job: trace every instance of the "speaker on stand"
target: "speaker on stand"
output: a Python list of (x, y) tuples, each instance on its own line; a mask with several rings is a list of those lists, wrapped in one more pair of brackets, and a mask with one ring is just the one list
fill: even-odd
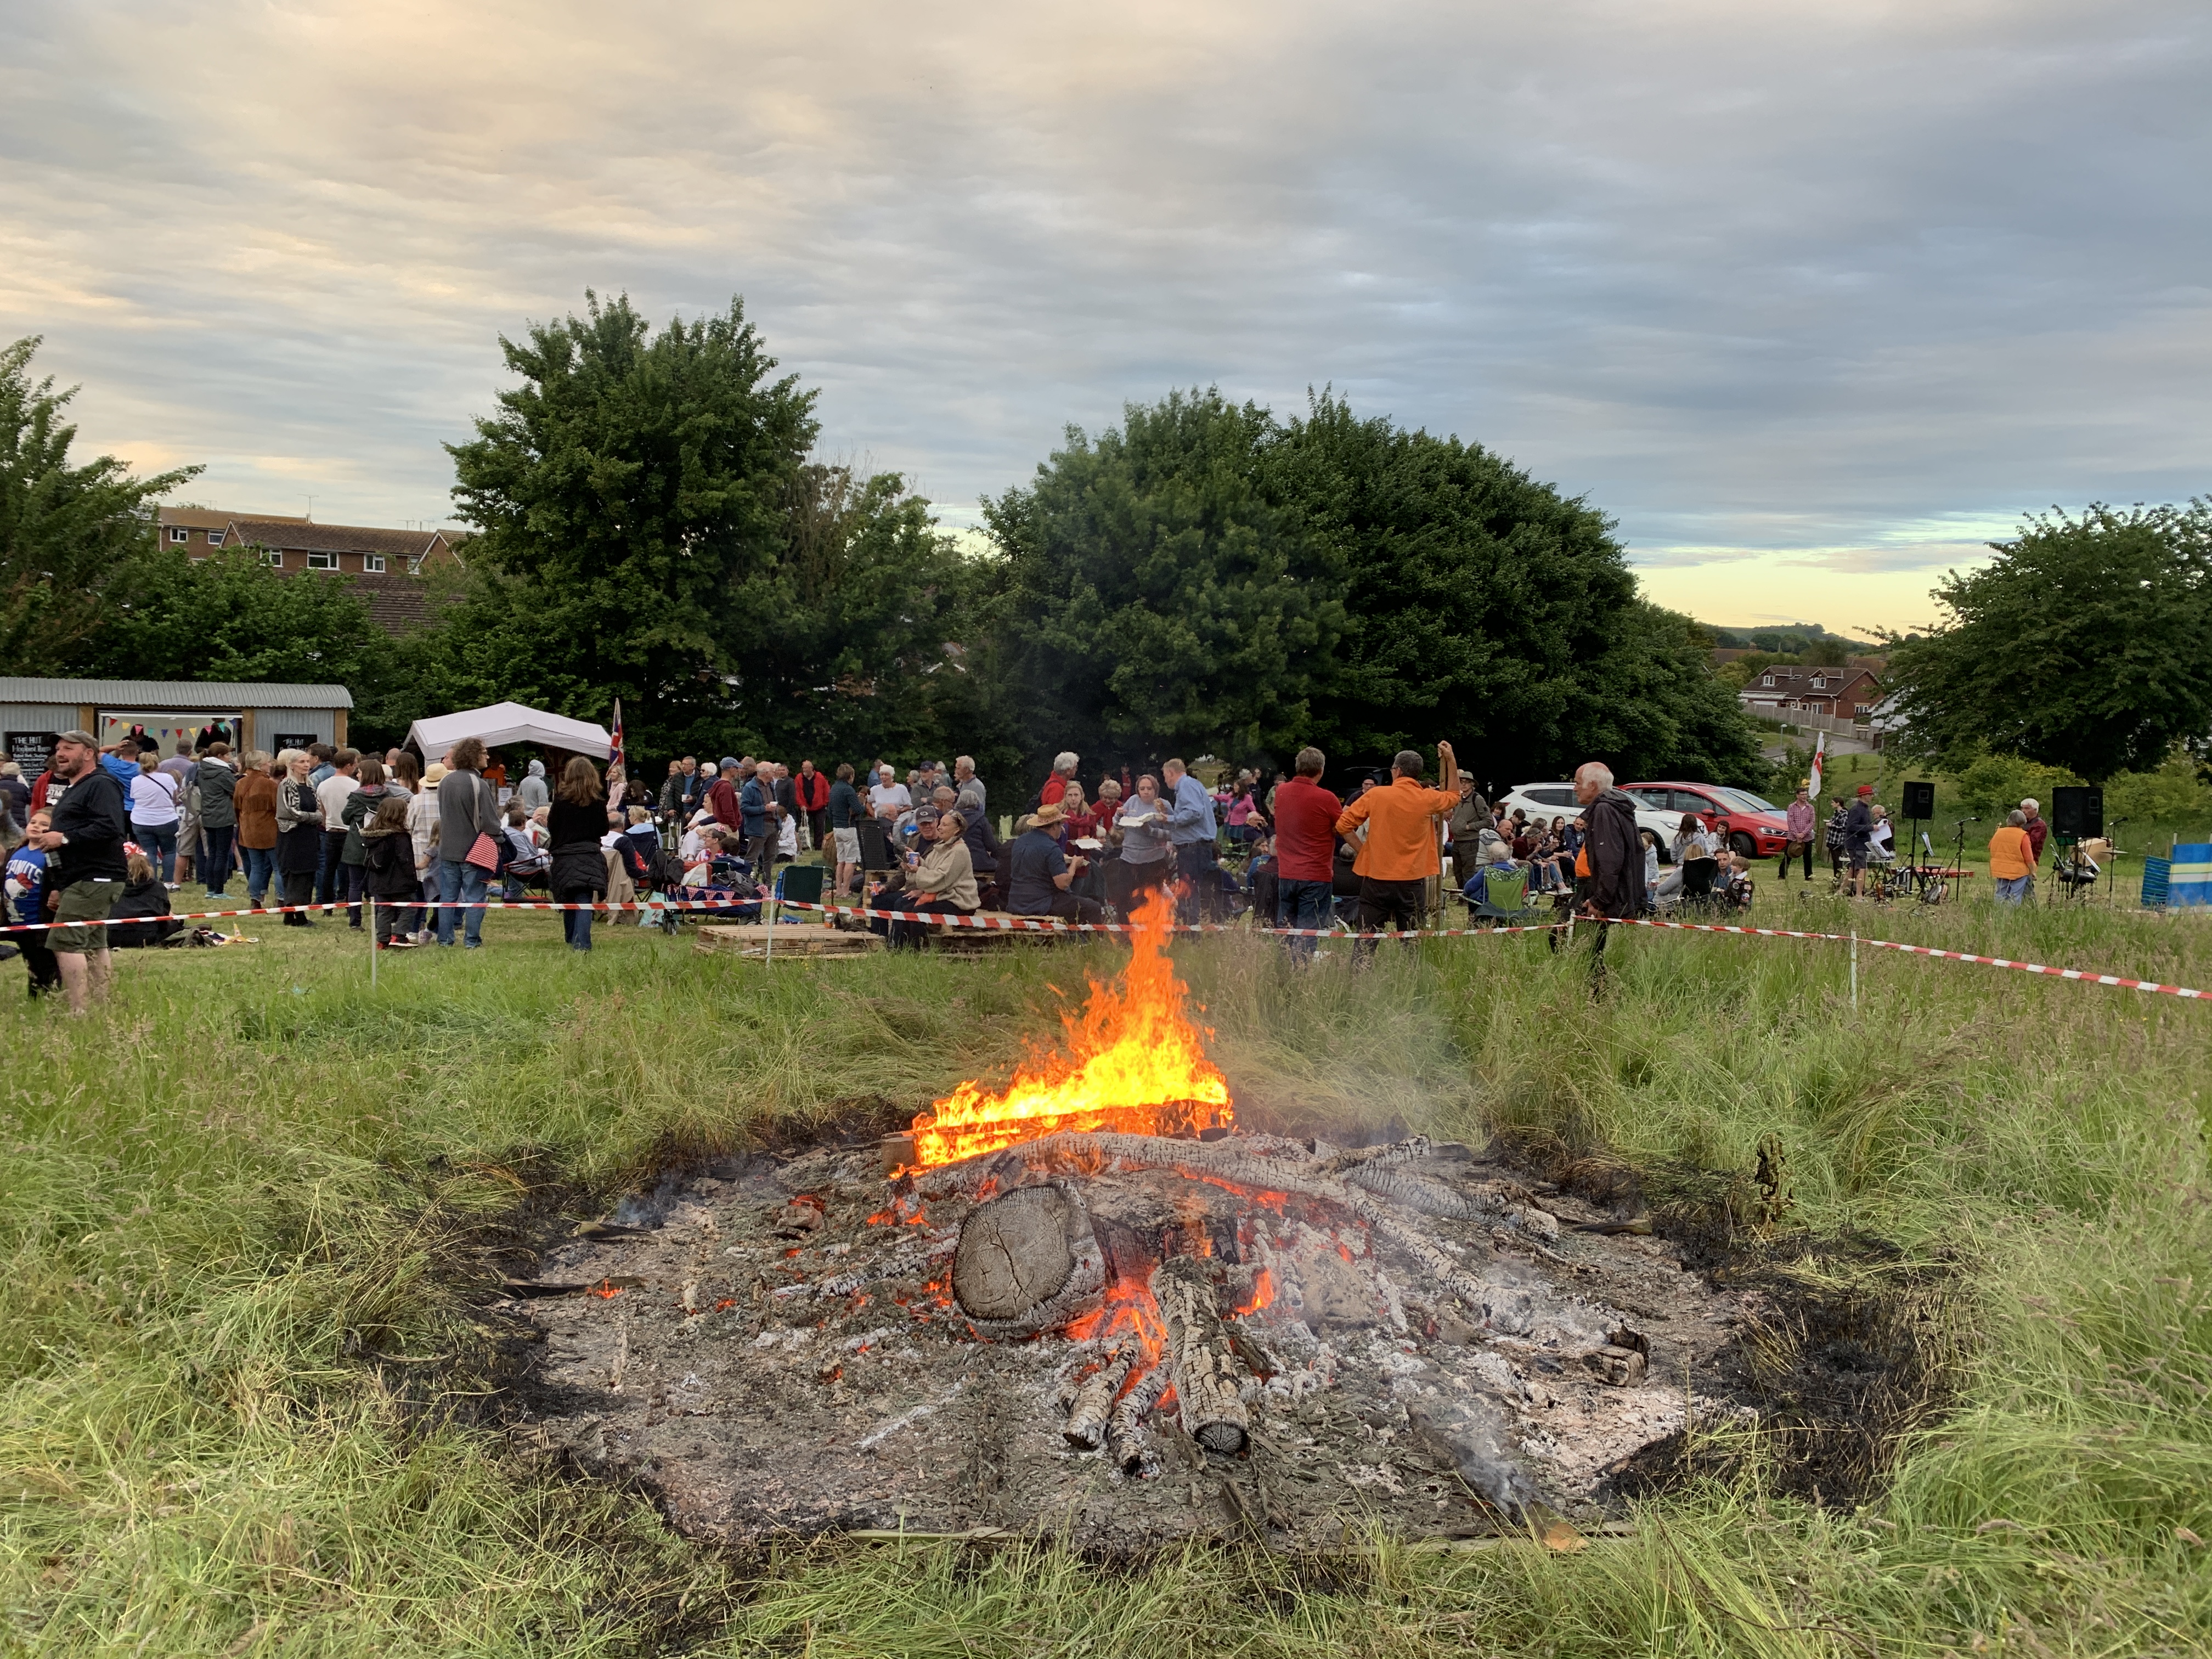
[(1902, 814), (1907, 822), (1905, 881), (1925, 899), (1936, 878), (1920, 866), (1920, 838), (1916, 833), (1917, 826), (1933, 820), (1934, 786), (1931, 781), (1906, 781), (1902, 787)]
[(2094, 884), (2080, 880), (2075, 850), (2082, 842), (2100, 837), (2103, 832), (2103, 806), (2101, 788), (2087, 786), (2057, 787), (2053, 791), (2051, 824), (2054, 839), (2063, 851), (2054, 866), (2054, 877), (2069, 901), (2084, 896), (2084, 889)]

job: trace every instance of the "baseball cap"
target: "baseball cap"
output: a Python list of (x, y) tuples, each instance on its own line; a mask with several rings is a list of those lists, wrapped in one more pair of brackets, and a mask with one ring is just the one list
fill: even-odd
[(57, 733), (56, 743), (69, 742), (95, 750), (99, 747), (97, 741), (90, 733), (81, 729), (72, 729)]
[(1873, 785), (1867, 783), (1863, 783), (1857, 786), (1856, 793), (1864, 796), (1869, 796), (1875, 793)]
[(940, 816), (939, 810), (933, 805), (923, 805), (915, 811), (915, 820), (917, 824), (932, 824), (936, 823)]

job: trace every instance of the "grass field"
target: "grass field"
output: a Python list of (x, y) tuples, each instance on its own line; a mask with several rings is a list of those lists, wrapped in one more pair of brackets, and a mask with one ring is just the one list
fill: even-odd
[[(0, 1007), (0, 1339), (6, 1640), (35, 1653), (1063, 1655), (2200, 1654), (2212, 1641), (2212, 1231), (2205, 1145), (2212, 1006), (1866, 951), (1855, 1012), (1840, 945), (1636, 932), (1614, 940), (1612, 992), (1593, 1006), (1580, 965), (1526, 938), (1434, 942), (1355, 977), (1341, 957), (1296, 975), (1265, 941), (1229, 938), (1177, 947), (1247, 1117), (1284, 1127), (1399, 1124), (1473, 1139), (1507, 1127), (1558, 1155), (1612, 1158), (1647, 1170), (1656, 1199), (1750, 1164), (1759, 1135), (1779, 1132), (1796, 1174), (1800, 1238), (1769, 1242), (1767, 1266), (1820, 1295), (1898, 1309), (1924, 1360), (1923, 1413), (1861, 1499), (1814, 1502), (1793, 1476), (1790, 1435), (1714, 1431), (1686, 1478), (1638, 1503), (1638, 1534), (1563, 1556), (1519, 1545), (1476, 1555), (1299, 1561), (1210, 1552), (1111, 1570), (1054, 1552), (807, 1546), (742, 1559), (678, 1540), (641, 1500), (546, 1468), (498, 1431), (501, 1352), (473, 1309), (503, 1247), (556, 1216), (586, 1216), (661, 1166), (832, 1120), (908, 1111), (1043, 1035), (1113, 947), (1027, 949), (976, 962), (888, 959), (763, 969), (633, 928), (605, 929), (589, 957), (562, 950), (553, 916), (492, 917), (487, 950), (390, 956), (372, 993), (359, 933), (261, 928), (261, 945), (126, 957), (113, 1008), (85, 1023), (22, 1001), (14, 966)], [(2087, 909), (1903, 913), (1778, 898), (1764, 917), (2212, 988), (2212, 925)]]

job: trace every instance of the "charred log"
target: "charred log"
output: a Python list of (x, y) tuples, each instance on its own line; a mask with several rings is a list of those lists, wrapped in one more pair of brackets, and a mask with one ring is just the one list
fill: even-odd
[(1218, 1313), (1213, 1285), (1204, 1259), (1176, 1256), (1159, 1264), (1150, 1284), (1167, 1333), (1167, 1358), (1177, 1397), (1180, 1422), (1186, 1433), (1206, 1449), (1228, 1454), (1242, 1453), (1247, 1443), (1249, 1417), (1239, 1394), (1238, 1367), (1231, 1340)]
[(972, 1211), (963, 1222), (953, 1259), (952, 1289), (961, 1308), (986, 1335), (1020, 1335), (1058, 1328), (1099, 1305), (1106, 1279), (1105, 1261), (1080, 1200), (1057, 1185), (1045, 1184), (1015, 1189)]
[(1117, 1468), (1128, 1474), (1142, 1474), (1152, 1458), (1144, 1425), (1144, 1418), (1161, 1397), (1168, 1380), (1166, 1367), (1156, 1365), (1116, 1402), (1109, 1414), (1107, 1432), (1109, 1458)]
[(1138, 1355), (1134, 1344), (1125, 1344), (1097, 1371), (1083, 1381), (1075, 1392), (1062, 1432), (1068, 1443), (1085, 1449), (1096, 1449), (1105, 1440), (1115, 1401)]

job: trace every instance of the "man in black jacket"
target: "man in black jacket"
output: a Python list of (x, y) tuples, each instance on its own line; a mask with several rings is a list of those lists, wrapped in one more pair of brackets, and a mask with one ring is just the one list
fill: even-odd
[(52, 815), (51, 829), (35, 838), (56, 872), (48, 877), (47, 890), (57, 898), (46, 947), (54, 953), (72, 1013), (84, 1014), (91, 1000), (105, 1000), (112, 987), (112, 959), (106, 927), (97, 925), (108, 920), (127, 875), (124, 847), (130, 828), (121, 787), (100, 764), (97, 740), (81, 730), (62, 733), (55, 744), (52, 763), (55, 776), (70, 786)]
[(1589, 829), (1577, 857), (1577, 915), (1593, 922), (1592, 984), (1594, 992), (1601, 993), (1604, 983), (1604, 954), (1612, 927), (1605, 919), (1625, 920), (1641, 915), (1645, 903), (1644, 851), (1636, 821), (1634, 799), (1615, 787), (1613, 775), (1604, 764), (1594, 762), (1580, 766), (1574, 776), (1574, 788)]

